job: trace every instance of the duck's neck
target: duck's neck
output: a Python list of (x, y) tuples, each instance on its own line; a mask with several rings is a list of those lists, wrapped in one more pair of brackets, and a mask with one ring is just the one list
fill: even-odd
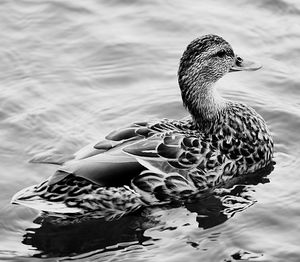
[(217, 123), (222, 113), (226, 106), (226, 100), (221, 97), (217, 91), (214, 83), (207, 83), (203, 81), (193, 81), (189, 82), (183, 81), (185, 82), (179, 82), (182, 94), (182, 98), (184, 104), (191, 114), (195, 122), (202, 131), (207, 131), (214, 127)]

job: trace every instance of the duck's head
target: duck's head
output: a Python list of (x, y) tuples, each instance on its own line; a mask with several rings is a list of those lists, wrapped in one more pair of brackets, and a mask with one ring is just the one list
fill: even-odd
[(192, 41), (187, 47), (181, 58), (178, 73), (178, 79), (184, 104), (195, 118), (202, 117), (212, 118), (221, 105), (217, 104), (222, 100), (217, 99), (214, 89), (214, 83), (228, 72), (239, 71), (252, 71), (261, 68), (258, 64), (244, 60), (235, 54), (230, 44), (221, 37), (214, 35), (206, 35)]

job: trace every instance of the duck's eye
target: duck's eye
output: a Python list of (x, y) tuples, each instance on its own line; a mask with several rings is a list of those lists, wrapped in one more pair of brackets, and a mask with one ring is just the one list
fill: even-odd
[(225, 50), (221, 50), (217, 52), (216, 55), (216, 56), (220, 57), (224, 57), (226, 55), (226, 51)]
[(241, 64), (243, 61), (244, 60), (240, 57), (236, 57), (236, 63), (237, 65), (241, 65)]

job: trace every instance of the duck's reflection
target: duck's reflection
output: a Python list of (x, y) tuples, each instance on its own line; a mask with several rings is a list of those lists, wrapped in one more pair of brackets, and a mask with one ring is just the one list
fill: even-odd
[[(39, 252), (35, 256), (41, 257), (42, 256), (52, 257), (71, 256), (76, 254), (80, 254), (96, 250), (104, 251), (108, 250), (121, 249), (132, 244), (141, 244), (152, 238), (144, 235), (145, 230), (159, 226), (156, 228), (163, 228), (164, 221), (157, 217), (150, 207), (138, 212), (113, 221), (106, 221), (102, 219), (87, 220), (79, 223), (57, 223), (58, 218), (49, 216), (40, 216), (35, 219), (34, 223), (39, 224), (39, 228), (28, 228), (24, 236), (23, 243), (31, 246)], [(269, 179), (265, 177), (272, 171), (273, 167), (256, 177), (242, 181), (243, 182), (230, 188), (218, 190), (216, 194), (192, 203), (186, 204), (186, 212), (192, 212), (197, 214), (195, 223), (201, 228), (205, 229), (210, 228), (223, 223), (235, 214), (244, 210), (255, 203), (253, 197), (254, 185), (261, 183), (268, 183)], [(164, 210), (172, 209), (174, 206), (163, 207)]]
[(23, 243), (31, 246), (42, 252), (35, 256), (64, 256), (74, 254), (78, 254), (104, 248), (118, 244), (127, 242), (134, 243), (141, 243), (150, 238), (148, 238), (143, 236), (143, 232), (148, 228), (152, 226), (151, 221), (152, 220), (138, 214), (126, 216), (114, 221), (105, 221), (100, 219), (87, 221), (79, 223), (66, 224), (61, 225), (52, 221), (57, 219), (54, 217), (38, 217), (34, 222), (42, 225), (38, 228), (29, 228), (24, 236)]

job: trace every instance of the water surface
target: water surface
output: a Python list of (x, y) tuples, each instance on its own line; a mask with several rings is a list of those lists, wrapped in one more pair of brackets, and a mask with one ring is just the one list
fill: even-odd
[[(127, 1), (122, 0), (104, 1), (42, 1), (26, 0), (13, 1), (3, 0), (0, 4), (0, 127), (0, 161), (0, 260), (16, 261), (54, 261), (58, 259), (84, 261), (208, 261), (281, 261), (298, 262), (300, 258), (300, 193), (299, 189), (300, 99), (299, 49), (300, 43), (300, 4), (297, 0), (255, 1), (234, 0), (229, 2), (218, 0), (205, 2), (192, 0), (182, 1)], [(54, 172), (55, 166), (28, 163), (31, 158), (53, 155), (57, 158), (70, 154), (87, 144), (98, 140), (111, 130), (138, 120), (148, 120), (165, 117), (177, 119), (186, 116), (180, 97), (176, 73), (180, 57), (187, 44), (196, 37), (208, 33), (218, 34), (231, 43), (236, 53), (261, 63), (264, 67), (258, 72), (230, 74), (220, 81), (219, 89), (224, 97), (246, 103), (255, 108), (266, 120), (273, 134), (276, 146), (275, 159), (277, 163), (268, 180), (256, 181), (235, 187), (228, 195), (228, 207), (217, 199), (211, 198), (192, 206), (149, 209), (114, 222), (90, 221), (77, 225), (52, 225), (34, 210), (9, 204), (12, 195), (20, 189), (44, 180)], [(230, 196), (238, 197), (237, 205), (233, 205)]]

